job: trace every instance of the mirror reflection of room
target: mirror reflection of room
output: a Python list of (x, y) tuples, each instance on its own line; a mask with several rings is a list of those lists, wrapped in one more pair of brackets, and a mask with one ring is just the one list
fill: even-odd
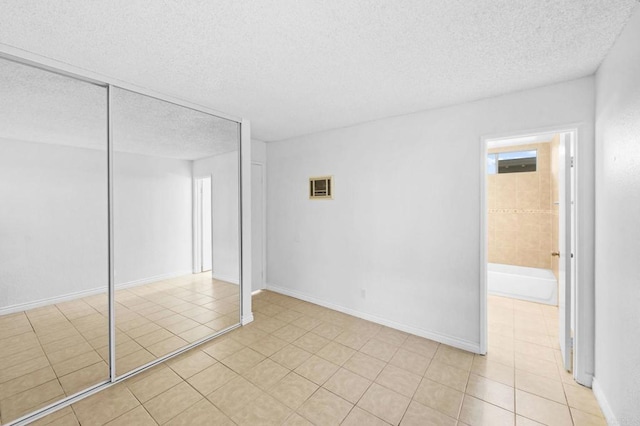
[(239, 136), (237, 123), (124, 90), (113, 89), (114, 267), (116, 314), (116, 371), (119, 376), (197, 341), (206, 338), (239, 322), (239, 241), (238, 210)]
[[(109, 303), (109, 272), (112, 267), (115, 296), (115, 375), (130, 373), (191, 344), (210, 337), (239, 323), (240, 298), (239, 191), (239, 125), (235, 122), (117, 88), (92, 83), (2, 59), (0, 63), (0, 265), (0, 424), (5, 424), (110, 380)], [(112, 202), (109, 207), (108, 98), (111, 102)], [(109, 212), (113, 214), (111, 266)]]
[(107, 170), (107, 89), (103, 87), (6, 60), (0, 60), (0, 201), (0, 347), (0, 419), (3, 424), (109, 379), (108, 354), (108, 221)]

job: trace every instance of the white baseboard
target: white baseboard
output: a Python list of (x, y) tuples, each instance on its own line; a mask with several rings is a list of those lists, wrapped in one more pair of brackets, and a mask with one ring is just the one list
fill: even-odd
[(251, 313), (247, 315), (243, 315), (241, 322), (241, 323), (243, 326), (248, 324), (254, 321), (254, 318), (253, 313)]
[(239, 285), (239, 281), (238, 277), (236, 277), (229, 275), (220, 274), (212, 273), (212, 278), (221, 281), (237, 285)]
[[(12, 305), (0, 308), (0, 316), (6, 315), (47, 306), (53, 304), (61, 303), (74, 300), (80, 298), (96, 295), (107, 292), (106, 288), (101, 287), (74, 292), (59, 296), (41, 299), (35, 301), (17, 304)], [(192, 274), (191, 268), (189, 270), (159, 275), (119, 284), (115, 286), (116, 290), (130, 288), (159, 281)]]
[(514, 291), (501, 291), (492, 289), (488, 289), (488, 294), (498, 296), (505, 297), (513, 299), (517, 299), (526, 301), (554, 306), (558, 305), (557, 299), (556, 295), (549, 298), (540, 298), (527, 295), (522, 292)]
[(620, 426), (620, 424), (617, 420), (613, 411), (596, 377), (594, 377), (592, 381), (592, 390), (596, 399), (598, 402), (607, 422), (608, 426)]
[(114, 285), (116, 289), (124, 289), (138, 286), (148, 284), (159, 281), (166, 280), (183, 276), (188, 275), (192, 275), (193, 271), (190, 269), (186, 270), (153, 276), (127, 282)]
[(331, 309), (369, 321), (402, 331), (432, 340), (444, 344), (475, 353), (480, 353), (480, 348), (479, 343), (473, 342), (442, 334), (418, 328), (413, 326), (400, 323), (373, 315), (331, 303), (306, 294), (269, 284), (267, 284), (266, 289), (274, 292), (293, 297)]
[[(586, 387), (592, 388), (593, 384), (593, 379), (594, 379), (593, 375), (587, 373), (576, 371), (578, 370), (574, 368), (575, 373), (574, 378), (575, 381), (580, 384)], [(575, 363), (574, 366), (575, 368)]]
[(0, 308), (0, 316), (6, 315), (47, 306), (53, 304), (65, 302), (102, 293), (106, 293), (106, 289), (101, 287), (66, 294), (61, 296), (52, 297), (24, 303), (16, 304)]

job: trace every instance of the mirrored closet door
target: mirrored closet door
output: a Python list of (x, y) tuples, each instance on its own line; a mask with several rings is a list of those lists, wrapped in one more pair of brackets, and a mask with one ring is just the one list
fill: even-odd
[(0, 425), (26, 421), (39, 411), (86, 396), (88, 391), (117, 382), (178, 352), (239, 325), (241, 286), (240, 123), (47, 67), (0, 58)]
[(6, 424), (41, 408), (109, 380), (108, 271), (107, 91), (105, 87), (0, 58), (0, 423)]
[(240, 322), (239, 133), (238, 123), (144, 95), (112, 87), (111, 101), (113, 161), (113, 234), (116, 329), (115, 334), (116, 374), (122, 376), (165, 356), (235, 325)]

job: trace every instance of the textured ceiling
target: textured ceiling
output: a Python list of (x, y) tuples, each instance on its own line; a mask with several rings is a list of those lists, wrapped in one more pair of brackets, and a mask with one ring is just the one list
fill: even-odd
[[(0, 59), (0, 138), (106, 150), (107, 132), (107, 93), (105, 88), (72, 79), (31, 67)], [(124, 90), (114, 89), (112, 100), (114, 151), (177, 159), (194, 160), (237, 150), (239, 138), (237, 123)]]
[(45, 2), (38, 0), (3, 0), (0, 4), (0, 43), (15, 47), (250, 119), (254, 138), (271, 141), (362, 122), (507, 93), (589, 75), (595, 71), (638, 2), (634, 0), (314, 0), (207, 1), (203, 0), (169, 1), (124, 0), (98, 1), (74, 0)]
[(238, 150), (239, 144), (239, 127), (237, 123), (124, 90), (115, 89), (113, 96), (113, 130), (114, 150), (119, 151), (181, 159), (194, 160)]

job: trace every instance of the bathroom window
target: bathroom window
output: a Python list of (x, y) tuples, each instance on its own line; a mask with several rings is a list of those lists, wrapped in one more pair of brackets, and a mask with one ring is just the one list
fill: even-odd
[(487, 159), (487, 173), (490, 174), (516, 173), (523, 172), (535, 172), (537, 164), (537, 150), (528, 150), (524, 151), (519, 151), (495, 153), (488, 154)]

